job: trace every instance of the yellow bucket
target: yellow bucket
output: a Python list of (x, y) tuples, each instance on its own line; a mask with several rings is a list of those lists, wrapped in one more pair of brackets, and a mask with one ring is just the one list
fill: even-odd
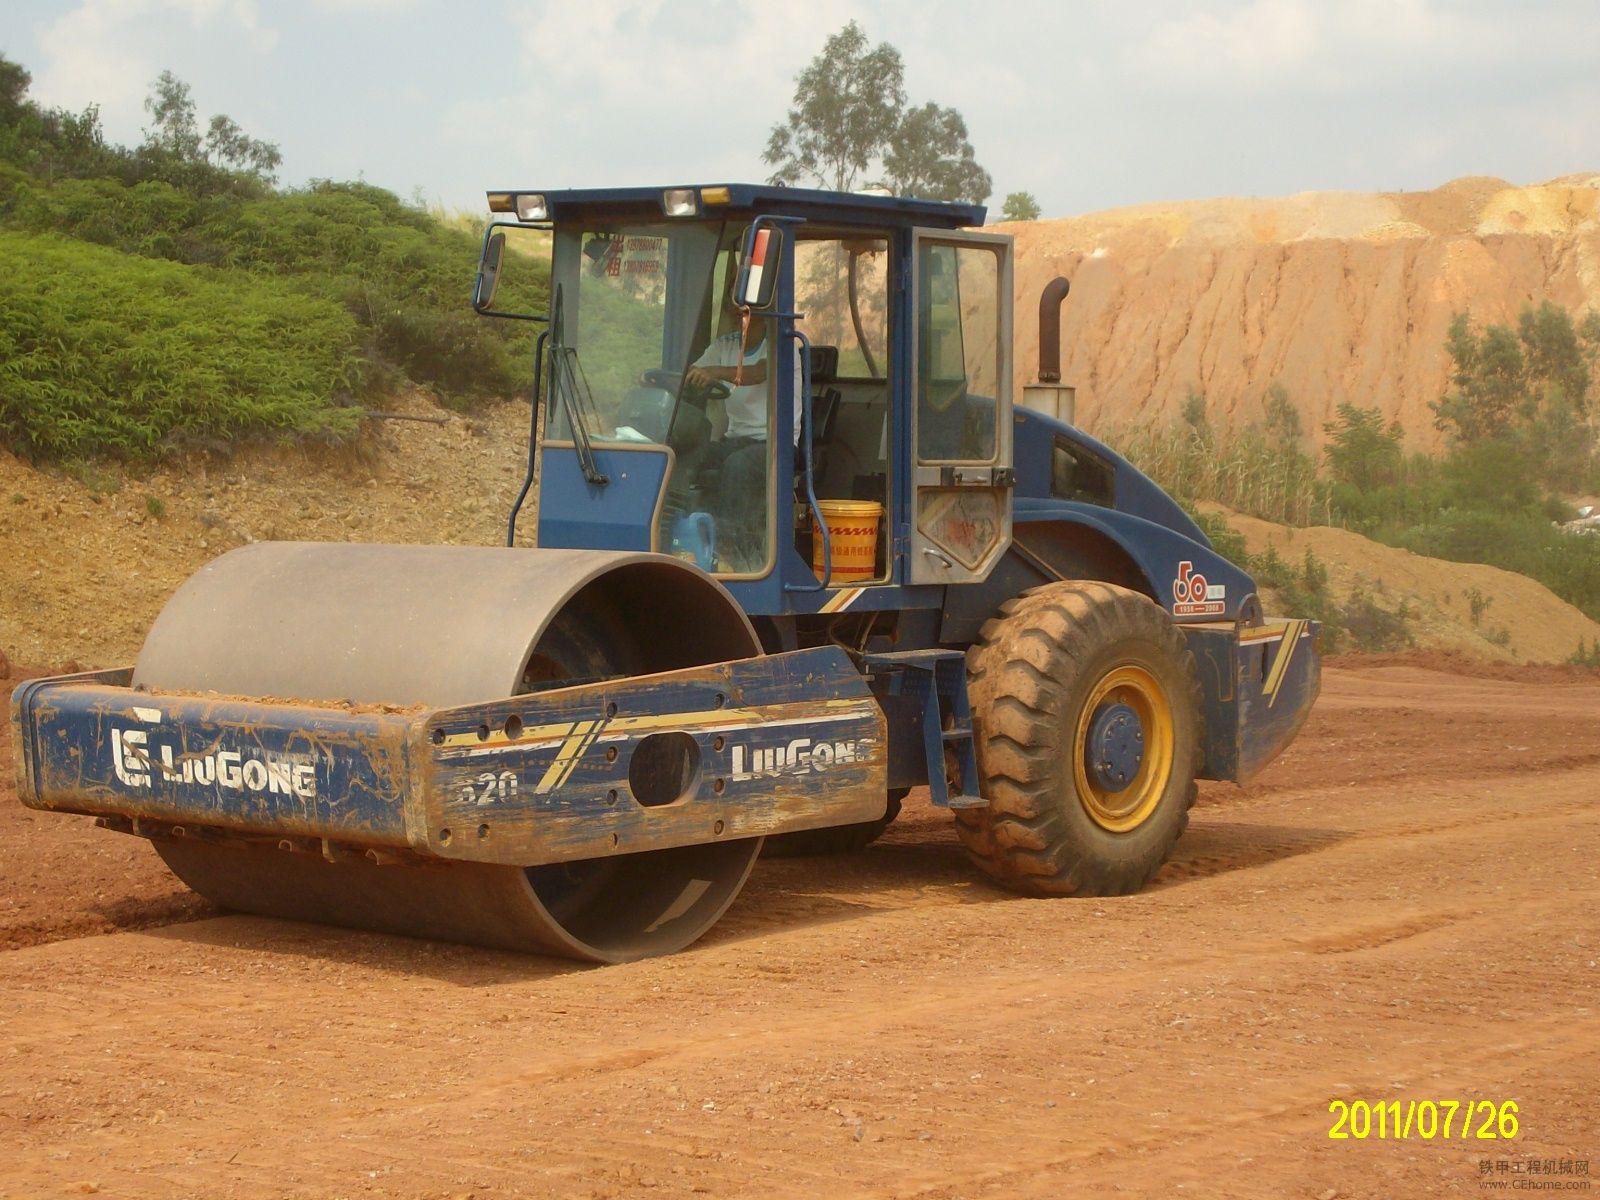
[[(830, 583), (837, 585), (874, 579), (877, 574), (876, 564), (878, 533), (884, 510), (882, 505), (876, 501), (820, 500), (819, 505), (830, 534), (832, 573)], [(824, 573), (823, 539), (813, 514), (813, 568), (820, 580)]]

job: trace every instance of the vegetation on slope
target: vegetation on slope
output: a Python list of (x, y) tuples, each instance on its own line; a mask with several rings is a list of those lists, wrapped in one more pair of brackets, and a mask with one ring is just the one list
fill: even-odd
[(275, 281), (239, 273), (199, 272), (171, 262), (135, 258), (59, 236), (0, 233), (0, 388), (0, 426), (14, 450), (30, 458), (72, 459), (109, 451), (131, 458), (150, 458), (175, 431), (206, 438), (264, 430), (299, 435), (341, 435), (353, 431), (359, 410), (330, 403), (356, 385), (359, 337), (356, 321), (343, 306)]
[[(1600, 314), (1578, 319), (1549, 302), (1522, 312), (1515, 328), (1496, 324), (1477, 330), (1464, 313), (1453, 322), (1446, 345), (1454, 364), (1452, 389), (1432, 407), (1450, 448), (1440, 457), (1404, 453), (1399, 423), (1384, 421), (1378, 408), (1344, 403), (1324, 430), (1329, 438), (1321, 461), (1306, 451), (1298, 412), (1281, 386), (1268, 391), (1260, 420), (1238, 429), (1216, 429), (1208, 422), (1204, 397), (1192, 395), (1181, 421), (1168, 428), (1113, 431), (1108, 439), (1183, 502), (1211, 501), (1287, 525), (1333, 524), (1430, 557), (1492, 565), (1530, 576), (1593, 618), (1600, 619), (1600, 537), (1560, 529), (1575, 513), (1562, 496), (1600, 493), (1600, 470), (1593, 408), (1596, 360), (1600, 358)], [(1212, 522), (1207, 530), (1221, 537), (1219, 547), (1303, 606), (1308, 615), (1331, 617), (1314, 586), (1316, 563), (1302, 565), (1299, 582), (1285, 565), (1250, 561)], [(1368, 612), (1367, 624), (1384, 624)]]
[[(278, 148), (252, 138), (221, 114), (202, 128), (187, 86), (164, 72), (146, 105), (152, 121), (142, 144), (130, 149), (105, 142), (94, 107), (77, 114), (44, 108), (27, 98), (28, 72), (0, 57), (0, 275), (6, 295), (0, 335), (0, 441), (27, 457), (151, 456), (175, 441), (208, 436), (343, 436), (357, 428), (359, 398), (411, 380), (457, 406), (524, 388), (529, 374), (519, 329), (475, 317), (467, 306), (478, 249), (476, 236), (369, 184), (320, 181), (293, 191), (274, 187)], [(506, 304), (542, 310), (544, 280), (507, 281)]]

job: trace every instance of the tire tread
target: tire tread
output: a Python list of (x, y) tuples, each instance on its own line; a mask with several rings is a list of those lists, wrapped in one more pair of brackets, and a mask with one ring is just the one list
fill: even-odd
[(1173, 704), (1188, 707), (1193, 740), (1187, 760), (1198, 770), (1203, 739), (1201, 692), (1195, 661), (1184, 637), (1159, 607), (1140, 593), (1095, 580), (1043, 584), (1003, 603), (998, 616), (985, 623), (967, 658), (979, 770), (987, 807), (957, 811), (956, 830), (970, 858), (991, 877), (1015, 890), (1034, 895), (1116, 895), (1139, 891), (1163, 865), (1186, 826), (1198, 789), (1192, 776), (1182, 783), (1181, 807), (1157, 850), (1138, 863), (1097, 858), (1092, 848), (1078, 844), (1061, 808), (1063, 753), (1057, 709), (1074, 681), (1102, 648), (1125, 639), (1153, 641), (1176, 666), (1186, 695), (1172, 697)]

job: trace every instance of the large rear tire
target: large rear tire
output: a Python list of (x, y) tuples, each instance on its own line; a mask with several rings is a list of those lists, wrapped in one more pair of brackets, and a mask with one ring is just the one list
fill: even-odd
[(1109, 584), (1072, 582), (1045, 585), (1005, 604), (967, 655), (980, 781), (988, 807), (956, 811), (958, 833), (970, 856), (986, 873), (1013, 890), (1032, 895), (1117, 895), (1139, 890), (1165, 862), (1185, 827), (1195, 796), (1201, 737), (1200, 690), (1193, 655), (1164, 611), (1139, 593)]

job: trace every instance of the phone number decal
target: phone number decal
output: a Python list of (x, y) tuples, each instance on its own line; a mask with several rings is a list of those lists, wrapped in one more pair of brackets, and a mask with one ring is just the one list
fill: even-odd
[(1334, 1120), (1327, 1136), (1332, 1140), (1405, 1139), (1512, 1140), (1518, 1133), (1518, 1104), (1512, 1101), (1405, 1100), (1371, 1102), (1360, 1100), (1349, 1102), (1335, 1099), (1327, 1107)]

